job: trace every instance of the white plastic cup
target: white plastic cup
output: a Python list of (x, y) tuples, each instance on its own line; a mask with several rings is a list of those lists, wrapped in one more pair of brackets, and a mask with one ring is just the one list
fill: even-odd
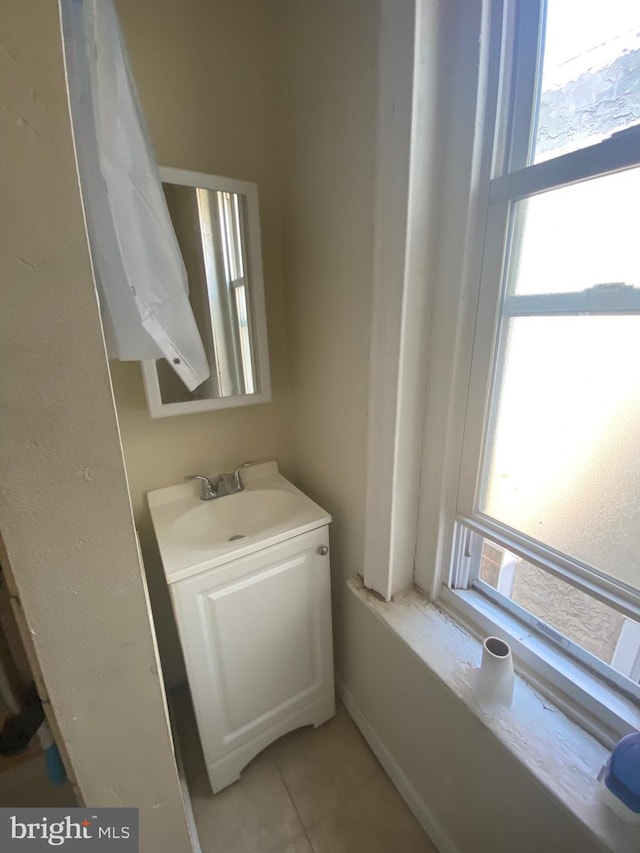
[(472, 686), (475, 697), (479, 705), (486, 710), (490, 710), (500, 707), (508, 707), (512, 704), (515, 684), (512, 653), (509, 645), (502, 639), (492, 636), (486, 638), (483, 643), (482, 659), (480, 668), (474, 674)]

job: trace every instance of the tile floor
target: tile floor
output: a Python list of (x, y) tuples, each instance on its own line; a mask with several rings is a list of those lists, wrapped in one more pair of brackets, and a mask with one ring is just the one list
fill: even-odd
[(336, 716), (318, 729), (308, 727), (288, 734), (266, 749), (244, 770), (241, 780), (213, 797), (200, 750), (188, 694), (178, 694), (173, 700), (177, 729), (198, 832), (203, 853), (438, 853), (390, 781), (343, 706), (338, 703)]

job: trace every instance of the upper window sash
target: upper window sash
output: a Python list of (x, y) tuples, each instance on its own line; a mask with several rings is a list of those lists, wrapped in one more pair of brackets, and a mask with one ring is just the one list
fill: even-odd
[(506, 0), (503, 19), (501, 110), (499, 122), (502, 126), (498, 131), (494, 164), (494, 174), (503, 174), (524, 168), (531, 162), (537, 127), (546, 16), (547, 0), (527, 0), (523, 2), (510, 2)]
[[(513, 174), (534, 168), (533, 176), (544, 175), (541, 184), (521, 188), (520, 195), (504, 191), (503, 198), (516, 198), (540, 192), (547, 188), (586, 178), (591, 174), (600, 174), (633, 165), (639, 159), (631, 154), (630, 160), (620, 151), (621, 161), (615, 165), (616, 153), (610, 164), (600, 168), (597, 160), (590, 165), (591, 157), (598, 145), (584, 146), (571, 154), (589, 150), (589, 156), (575, 159), (576, 175), (570, 175), (574, 164), (571, 160), (566, 161), (568, 167), (567, 178), (544, 181), (556, 171), (536, 170), (552, 160), (562, 160), (565, 154), (534, 164), (539, 119), (545, 51), (548, 0), (494, 0), (494, 22), (501, 28), (500, 37), (494, 45), (494, 53), (500, 53), (500, 72), (492, 79), (498, 100), (496, 124), (491, 142), (493, 149), (491, 177), (496, 180)], [(612, 133), (606, 141), (640, 131), (640, 124)]]

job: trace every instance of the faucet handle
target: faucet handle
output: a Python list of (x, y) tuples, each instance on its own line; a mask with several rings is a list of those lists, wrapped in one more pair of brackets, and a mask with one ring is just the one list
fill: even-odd
[(234, 482), (237, 488), (245, 488), (241, 478), (240, 473), (242, 469), (250, 466), (254, 463), (252, 461), (248, 461), (241, 464), (236, 468), (234, 469), (233, 476)]
[(196, 480), (200, 481), (201, 487), (201, 494), (200, 496), (202, 500), (208, 500), (217, 496), (215, 488), (208, 477), (204, 475), (194, 474), (186, 475), (184, 480)]

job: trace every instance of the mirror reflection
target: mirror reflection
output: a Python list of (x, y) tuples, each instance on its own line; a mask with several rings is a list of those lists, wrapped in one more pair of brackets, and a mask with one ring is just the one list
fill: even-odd
[(190, 393), (164, 359), (156, 362), (159, 390), (162, 404), (256, 394), (261, 391), (256, 352), (251, 296), (248, 242), (248, 215), (247, 196), (238, 193), (169, 183), (164, 183), (163, 188), (188, 275), (190, 301), (211, 367), (211, 377)]

